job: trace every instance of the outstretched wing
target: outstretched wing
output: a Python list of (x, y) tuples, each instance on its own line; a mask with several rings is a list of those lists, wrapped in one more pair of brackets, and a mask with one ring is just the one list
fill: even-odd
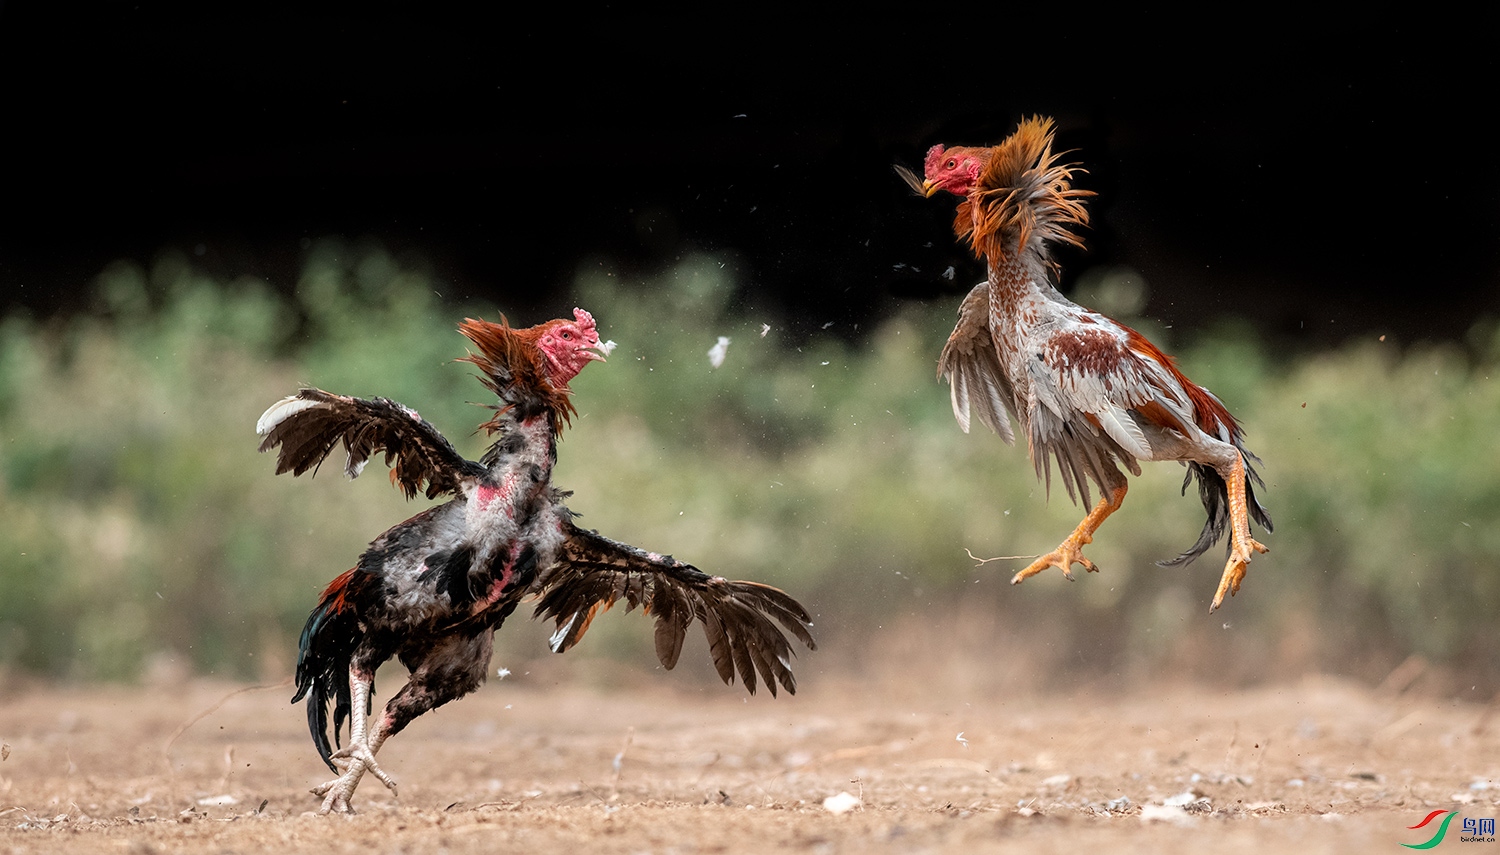
[(276, 473), (315, 471), (341, 441), (347, 452), (345, 474), (352, 479), (358, 476), (372, 455), (383, 450), (393, 483), (398, 483), (409, 499), (424, 491), (428, 498), (457, 491), (462, 481), (485, 471), (481, 465), (464, 459), (440, 433), (413, 410), (386, 398), (358, 399), (307, 388), (272, 405), (257, 422), (257, 433), (264, 438), (258, 450), (266, 452), (280, 445)]
[(778, 684), (794, 695), (797, 686), (791, 670), (792, 649), (778, 623), (810, 649), (817, 649), (810, 632), (811, 622), (807, 609), (781, 590), (767, 585), (712, 576), (668, 556), (649, 553), (568, 523), (559, 564), (547, 577), (534, 617), (557, 620), (550, 644), (555, 652), (566, 651), (582, 637), (595, 616), (624, 598), (628, 610), (639, 607), (656, 618), (655, 644), (657, 656), (665, 668), (673, 669), (679, 657), (688, 627), (695, 618), (703, 624), (714, 666), (724, 683), (732, 685), (736, 672), (750, 694), (757, 690), (757, 671), (774, 698)]
[(989, 303), (988, 284), (982, 282), (970, 291), (960, 306), (958, 321), (943, 349), (938, 362), (938, 376), (949, 381), (954, 414), (963, 432), (969, 433), (971, 406), (981, 421), (995, 432), (1009, 445), (1015, 441), (1010, 419), (1015, 418), (1015, 400), (1011, 384), (1002, 370), (989, 328)]

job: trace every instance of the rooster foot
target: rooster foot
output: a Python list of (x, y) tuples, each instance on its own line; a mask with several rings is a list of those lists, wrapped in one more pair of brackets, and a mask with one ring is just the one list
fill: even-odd
[(1214, 598), (1210, 608), (1210, 615), (1221, 606), (1226, 594), (1232, 596), (1237, 593), (1246, 574), (1246, 567), (1253, 557), (1252, 550), (1256, 553), (1266, 553), (1269, 548), (1248, 536), (1244, 540), (1236, 539)]
[(1073, 563), (1079, 564), (1088, 572), (1098, 572), (1097, 566), (1082, 554), (1083, 544), (1069, 538), (1051, 552), (1040, 557), (1027, 567), (1015, 574), (1011, 581), (1012, 585), (1019, 584), (1026, 579), (1041, 572), (1048, 567), (1057, 567), (1069, 581), (1074, 579), (1070, 568)]
[(344, 769), (340, 777), (311, 789), (311, 793), (325, 798), (318, 812), (321, 816), (331, 812), (347, 814), (353, 814), (351, 800), (355, 790), (366, 771), (370, 772), (396, 795), (397, 785), (393, 778), (382, 769), (375, 760), (374, 754), (364, 742), (351, 742), (351, 744), (332, 755), (336, 765)]

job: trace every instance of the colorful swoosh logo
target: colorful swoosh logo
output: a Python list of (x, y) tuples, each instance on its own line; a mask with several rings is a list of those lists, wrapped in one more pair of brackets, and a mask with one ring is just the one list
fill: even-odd
[(1400, 844), (1406, 848), (1421, 850), (1432, 849), (1442, 842), (1450, 822), (1458, 814), (1454, 811), (1435, 810), (1419, 823), (1408, 828), (1413, 830), (1421, 828), (1427, 825), (1440, 815), (1447, 814), (1432, 838), (1422, 844)]

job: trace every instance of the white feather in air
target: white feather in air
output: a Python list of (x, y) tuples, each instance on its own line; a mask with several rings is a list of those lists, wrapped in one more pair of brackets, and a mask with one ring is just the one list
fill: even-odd
[(725, 360), (727, 353), (727, 349), (731, 341), (730, 337), (719, 336), (716, 344), (707, 352), (711, 366), (716, 369), (722, 366)]

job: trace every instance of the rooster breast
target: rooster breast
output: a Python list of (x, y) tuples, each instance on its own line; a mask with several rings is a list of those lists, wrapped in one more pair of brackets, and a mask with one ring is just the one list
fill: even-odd
[(538, 536), (535, 517), (552, 500), (550, 479), (555, 459), (555, 444), (552, 426), (546, 418), (538, 416), (507, 426), (508, 434), (496, 445), (500, 452), (487, 459), (488, 471), (464, 485), (465, 518), (468, 540), (475, 552), (475, 561), (487, 561), (501, 555), (516, 541)]
[(361, 570), (379, 575), (383, 581), (385, 615), (389, 623), (409, 631), (472, 624), (498, 625), (537, 578), (538, 573), (556, 563), (564, 538), (564, 525), (571, 517), (549, 482), (555, 455), (551, 428), (542, 417), (513, 425), (486, 470), (460, 483), (455, 499), (424, 512), (381, 535), (361, 558)]

